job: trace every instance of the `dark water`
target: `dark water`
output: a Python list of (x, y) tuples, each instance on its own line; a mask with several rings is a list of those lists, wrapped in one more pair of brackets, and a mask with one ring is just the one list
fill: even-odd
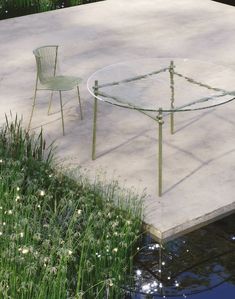
[(135, 269), (129, 283), (125, 287), (128, 291), (125, 299), (139, 299), (172, 298), (180, 299), (184, 298), (201, 299), (235, 299), (235, 214), (232, 215), (189, 234), (164, 244), (158, 244), (148, 236), (144, 238), (142, 246), (135, 258)]
[(214, 0), (212, 1), (219, 2), (225, 4), (232, 5), (230, 6), (235, 6), (235, 0)]
[[(52, 0), (48, 1), (48, 4), (43, 6), (39, 4), (41, 0), (30, 0), (26, 1), (18, 0), (0, 0), (0, 20), (15, 17), (46, 11), (54, 10), (56, 9), (60, 9), (72, 6), (73, 2), (69, 0)], [(104, 1), (102, 0), (81, 0), (77, 2), (79, 3), (77, 4), (86, 4), (100, 1)]]

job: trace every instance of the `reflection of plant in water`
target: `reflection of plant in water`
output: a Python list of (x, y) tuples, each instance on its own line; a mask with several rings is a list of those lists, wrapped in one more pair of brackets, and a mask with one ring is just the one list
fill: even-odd
[(137, 292), (145, 294), (156, 294), (159, 296), (181, 296), (185, 297), (191, 294), (196, 294), (217, 287), (226, 281), (235, 284), (235, 237), (233, 237), (235, 230), (234, 220), (235, 214), (222, 220), (177, 239), (160, 246), (147, 237), (144, 246), (136, 255), (135, 268), (135, 276), (130, 289), (135, 289)]

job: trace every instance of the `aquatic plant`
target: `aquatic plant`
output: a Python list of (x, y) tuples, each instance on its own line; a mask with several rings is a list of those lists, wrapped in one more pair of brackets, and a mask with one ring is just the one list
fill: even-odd
[(56, 8), (56, 0), (16, 0), (18, 1), (12, 0), (2, 0), (0, 9), (1, 13), (1, 18), (13, 17), (14, 16), (29, 14), (39, 12), (47, 11)]
[(78, 5), (95, 2), (102, 0), (1, 0), (0, 3), (0, 19), (10, 18), (13, 17), (26, 15), (35, 13), (48, 11), (76, 5)]
[(141, 228), (142, 203), (140, 198), (128, 191), (122, 190), (116, 181), (106, 185), (99, 180), (91, 183), (81, 174), (76, 180), (59, 171), (55, 171), (52, 146), (47, 147), (42, 133), (30, 136), (21, 126), (21, 121), (16, 118), (13, 122), (7, 121), (0, 131), (0, 273), (0, 298), (49, 299), (107, 298), (121, 299), (123, 291), (118, 287), (124, 283), (126, 273), (130, 271), (133, 262), (132, 258)]

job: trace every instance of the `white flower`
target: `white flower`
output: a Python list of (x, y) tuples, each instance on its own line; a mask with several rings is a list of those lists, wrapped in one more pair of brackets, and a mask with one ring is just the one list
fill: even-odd
[(57, 272), (57, 268), (55, 267), (53, 267), (50, 269), (51, 273), (55, 273), (54, 274)]
[(68, 250), (68, 254), (71, 255), (72, 255), (73, 252), (70, 250)]
[(2, 161), (4, 160), (0, 159), (0, 164), (4, 162)]
[(20, 198), (19, 194), (18, 196), (17, 194), (15, 201), (17, 202)]
[(141, 276), (142, 272), (141, 270), (137, 270), (136, 272), (137, 276)]
[(17, 187), (16, 190), (19, 191), (20, 191), (20, 187)]
[(153, 281), (153, 284), (152, 282), (151, 287), (157, 287), (158, 285), (159, 284), (155, 281)]
[(46, 266), (49, 261), (49, 258), (48, 257), (44, 257), (43, 262), (44, 260), (44, 266)]
[(177, 281), (175, 284), (175, 287), (179, 287), (179, 283)]
[(77, 212), (78, 215), (81, 215), (82, 211), (80, 208)]
[(20, 234), (21, 239), (22, 237), (23, 239), (24, 234), (22, 231)]
[(12, 210), (8, 210), (8, 215), (12, 215), (13, 213), (13, 211)]
[(45, 191), (44, 190), (40, 190), (40, 194), (39, 192), (40, 196), (44, 196), (45, 195)]
[(145, 291), (149, 291), (150, 289), (150, 284), (145, 284), (143, 285), (142, 286), (142, 290)]
[(4, 235), (2, 234), (4, 233), (0, 231), (0, 236)]
[(20, 251), (22, 251), (22, 254), (26, 254), (30, 251), (29, 250), (28, 248), (24, 248)]
[(114, 248), (112, 251), (116, 253), (118, 250), (118, 248)]

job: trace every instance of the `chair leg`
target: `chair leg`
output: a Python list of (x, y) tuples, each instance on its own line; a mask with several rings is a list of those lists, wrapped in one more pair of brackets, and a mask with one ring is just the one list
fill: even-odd
[(92, 160), (95, 160), (96, 158), (96, 138), (97, 122), (97, 100), (95, 97), (94, 101), (94, 105), (93, 118), (93, 128), (92, 145)]
[(32, 108), (30, 116), (30, 119), (28, 125), (27, 131), (28, 133), (30, 129), (33, 116), (34, 109), (35, 107), (36, 99), (37, 87), (35, 87), (35, 90), (33, 100)]
[(48, 116), (50, 113), (51, 107), (53, 95), (53, 91), (51, 91), (50, 99), (49, 101), (48, 112)]
[(79, 87), (77, 84), (77, 91), (79, 104), (80, 112), (80, 117), (82, 121), (83, 119), (83, 115), (82, 110), (81, 101)]
[(62, 99), (61, 91), (59, 91), (60, 99), (60, 105), (61, 111), (62, 125), (63, 137), (65, 135), (64, 122), (63, 110)]

